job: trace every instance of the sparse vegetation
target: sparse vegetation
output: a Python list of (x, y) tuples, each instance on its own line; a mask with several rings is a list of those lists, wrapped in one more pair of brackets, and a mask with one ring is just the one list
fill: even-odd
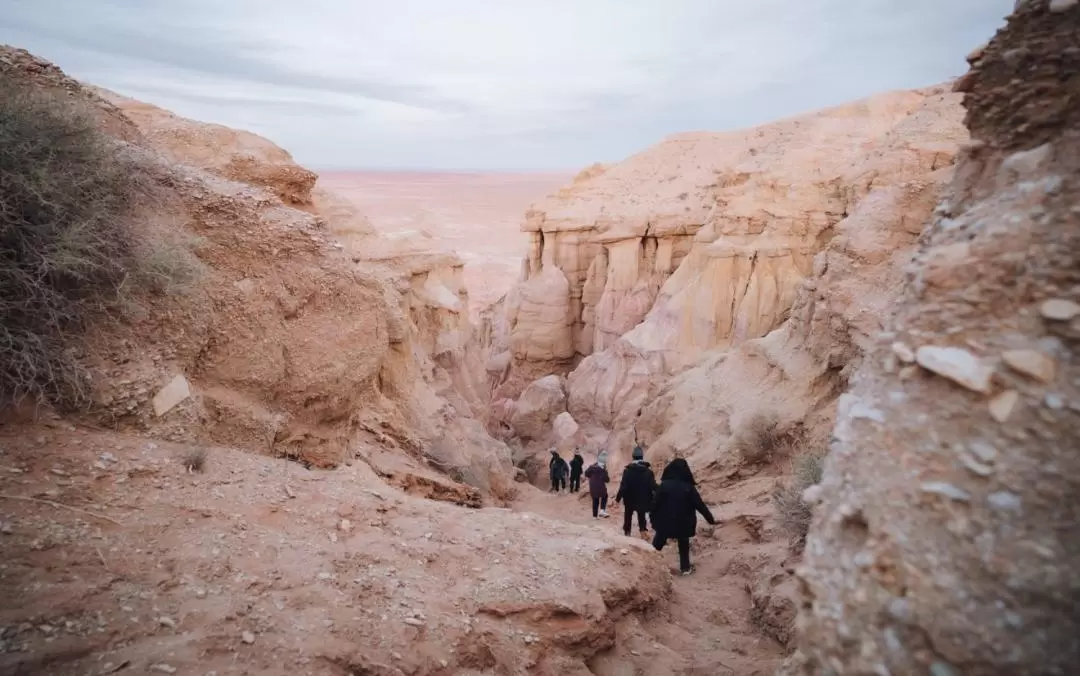
[(133, 157), (98, 130), (84, 103), (27, 87), (0, 75), (0, 406), (29, 398), (69, 407), (85, 402), (88, 380), (78, 360), (80, 340), (91, 320), (111, 312), (122, 312), (135, 289), (171, 295), (194, 284), (203, 268), (186, 241), (147, 235), (148, 230), (133, 227), (151, 182)]
[(803, 550), (812, 515), (811, 506), (804, 501), (803, 494), (808, 487), (821, 483), (825, 452), (816, 450), (800, 456), (794, 461), (792, 482), (788, 484), (778, 484), (774, 490), (772, 498), (781, 527), (788, 533), (790, 548), (795, 554)]
[(203, 472), (205, 468), (208, 455), (207, 448), (199, 446), (190, 448), (184, 452), (181, 458), (182, 464), (188, 472)]
[(138, 190), (138, 172), (95, 130), (92, 119), (67, 102), (0, 79), (0, 404), (28, 397), (60, 403), (77, 403), (84, 390), (83, 376), (73, 354), (74, 340), (91, 316), (109, 306), (128, 275), (135, 248), (129, 225)]
[(777, 415), (772, 412), (759, 413), (754, 414), (738, 427), (733, 438), (734, 446), (744, 463), (752, 465), (768, 462), (787, 449), (790, 442), (790, 436), (782, 425)]

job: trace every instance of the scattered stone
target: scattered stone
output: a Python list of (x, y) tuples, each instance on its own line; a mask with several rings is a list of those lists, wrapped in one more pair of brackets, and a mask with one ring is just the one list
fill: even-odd
[(918, 372), (918, 368), (912, 365), (908, 365), (900, 369), (898, 373), (898, 377), (903, 381), (909, 380), (915, 376)]
[(974, 474), (984, 477), (989, 476), (993, 473), (993, 468), (974, 459), (965, 455), (961, 455), (961, 460), (965, 467)]
[(1011, 415), (1019, 399), (1019, 395), (1017, 391), (1013, 390), (1006, 390), (993, 398), (989, 403), (989, 407), (990, 413), (994, 420), (1000, 423), (1006, 422)]
[(107, 462), (114, 463), (119, 461), (116, 456), (110, 452), (104, 452), (99, 456), (99, 460), (103, 462)]
[(1046, 383), (1053, 381), (1056, 370), (1056, 363), (1054, 359), (1038, 351), (1027, 349), (1007, 350), (1002, 356), (1003, 361), (1011, 368), (1019, 372)]
[(1053, 393), (1047, 393), (1044, 398), (1044, 402), (1046, 406), (1054, 410), (1061, 410), (1064, 406), (1064, 401), (1061, 396)]
[(296, 495), (292, 488), (287, 484), (284, 486), (284, 490), (288, 498), (293, 499), (297, 496)]
[(936, 482), (926, 482), (922, 484), (921, 489), (923, 492), (935, 494), (960, 502), (966, 502), (970, 500), (970, 494), (963, 490), (949, 483)]
[(344, 532), (347, 532), (351, 530), (352, 526), (351, 522), (347, 519), (341, 519), (338, 524), (338, 529)]
[(1043, 302), (1040, 306), (1040, 313), (1043, 318), (1054, 321), (1069, 321), (1080, 314), (1080, 304), (1066, 299), (1051, 299)]
[(424, 625), (423, 621), (417, 618), (413, 617), (409, 617), (404, 620), (407, 625), (419, 627)]
[(992, 508), (1007, 511), (1016, 511), (1020, 509), (1021, 505), (1021, 501), (1020, 497), (1013, 493), (1008, 491), (999, 491), (988, 496), (987, 501)]
[(330, 573), (326, 572), (321, 572), (317, 574), (317, 579), (322, 580), (327, 580), (331, 579), (332, 575)]
[(241, 638), (242, 642), (249, 645), (255, 643), (255, 636), (252, 632), (248, 631), (243, 631), (241, 634)]
[(168, 664), (164, 663), (159, 663), (151, 666), (150, 669), (152, 671), (169, 674), (174, 674), (178, 671), (176, 668)]
[(983, 393), (989, 393), (993, 368), (968, 351), (957, 347), (923, 346), (916, 351), (916, 361), (923, 368), (942, 376), (970, 390)]
[(894, 342), (891, 347), (893, 354), (899, 359), (906, 364), (914, 363), (916, 358), (915, 352), (906, 344), (902, 342)]
[(207, 593), (205, 589), (196, 589), (194, 593), (195, 593), (196, 598), (203, 599), (207, 597)]
[(175, 629), (177, 625), (175, 621), (171, 618), (167, 616), (163, 616), (158, 618), (158, 622), (161, 626), (166, 627), (171, 629)]
[(967, 447), (979, 460), (985, 463), (993, 463), (999, 452), (991, 445), (982, 441), (974, 441)]
[(1048, 7), (1049, 11), (1053, 13), (1061, 13), (1069, 10), (1077, 6), (1079, 0), (1051, 0)]
[(160, 417), (188, 398), (190, 395), (190, 390), (188, 382), (182, 375), (178, 374), (153, 397), (152, 404), (154, 410), (155, 416)]

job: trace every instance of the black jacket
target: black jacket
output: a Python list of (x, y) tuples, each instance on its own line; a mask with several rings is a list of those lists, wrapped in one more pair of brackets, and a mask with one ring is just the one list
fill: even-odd
[(581, 475), (583, 470), (584, 460), (580, 454), (576, 453), (569, 464), (571, 476), (576, 477)]
[(651, 512), (651, 522), (657, 535), (664, 538), (692, 537), (696, 534), (697, 515), (699, 511), (709, 524), (714, 524), (715, 520), (696, 488), (686, 460), (676, 459), (666, 467), (660, 484), (656, 491)]
[(551, 477), (558, 477), (564, 475), (567, 471), (567, 464), (565, 460), (556, 453), (552, 453), (549, 463), (549, 469)]
[(627, 508), (635, 508), (648, 509), (651, 505), (656, 487), (655, 476), (649, 464), (644, 461), (635, 461), (625, 467), (621, 479), (619, 490), (615, 498), (616, 502), (625, 501)]

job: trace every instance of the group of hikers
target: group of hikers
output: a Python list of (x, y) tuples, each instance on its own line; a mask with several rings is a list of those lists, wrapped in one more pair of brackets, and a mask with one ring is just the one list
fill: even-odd
[[(640, 536), (647, 540), (650, 521), (653, 529), (652, 546), (661, 551), (669, 540), (675, 540), (678, 546), (680, 571), (684, 576), (693, 572), (690, 560), (690, 538), (696, 535), (697, 517), (699, 512), (709, 525), (715, 525), (716, 521), (701, 497), (689, 465), (684, 458), (674, 458), (663, 470), (659, 485), (649, 462), (644, 459), (644, 448), (635, 441), (631, 462), (624, 468), (614, 502), (623, 504), (623, 534), (630, 537), (635, 516)], [(556, 450), (552, 449), (549, 464), (552, 492), (558, 493), (565, 489), (569, 478), (569, 493), (580, 492), (582, 475), (587, 479), (593, 518), (609, 518), (607, 510), (609, 474), (607, 470), (606, 452), (601, 452), (595, 462), (586, 469), (580, 451), (576, 451), (568, 464)]]

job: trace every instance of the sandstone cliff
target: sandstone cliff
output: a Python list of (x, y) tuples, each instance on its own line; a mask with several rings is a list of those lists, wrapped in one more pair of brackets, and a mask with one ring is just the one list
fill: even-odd
[(1080, 480), (1080, 353), (1080, 106), (1080, 5), (1073, 1), (1021, 0), (1005, 28), (972, 56), (973, 68), (959, 83), (973, 140), (959, 163), (948, 193), (923, 237), (898, 303), (890, 309), (885, 330), (872, 335), (867, 358), (842, 401), (823, 483), (809, 498), (820, 499), (807, 547), (801, 617), (799, 673), (1070, 674), (1080, 660), (1077, 593), (1080, 588), (1080, 519), (1074, 499)]
[(409, 461), (385, 472), (401, 483), (423, 474), (425, 481), (445, 481), (444, 473), (486, 491), (502, 492), (511, 476), (509, 449), (489, 437), (473, 416), (485, 413), (482, 360), (468, 347), (472, 341), (460, 259), (413, 245), (406, 250), (387, 246), (362, 216), (329, 193), (312, 190), (316, 175), (292, 162), (288, 153), (257, 135), (188, 120), (152, 106), (80, 85), (24, 51), (4, 48), (0, 62), (4, 76), (81, 98), (103, 118), (101, 126), (141, 168), (152, 187), (153, 203), (140, 225), (149, 256), (161, 270), (162, 283), (180, 282), (175, 288), (132, 288), (129, 311), (120, 324), (100, 324), (83, 359), (93, 379), (94, 403), (82, 418), (177, 440), (202, 440), (295, 458), (314, 466), (334, 466), (351, 458), (358, 438), (372, 438), (399, 449)]
[(724, 454), (732, 418), (768, 406), (782, 408), (781, 415), (796, 422), (833, 400), (868, 334), (872, 333), (897, 282), (897, 270), (928, 216), (965, 133), (957, 95), (940, 86), (920, 91), (896, 92), (748, 130), (723, 134), (678, 135), (619, 164), (585, 172), (571, 185), (529, 211), (524, 228), (534, 234), (520, 284), (487, 321), (487, 341), (498, 358), (489, 362), (497, 400), (515, 397), (532, 380), (551, 371), (567, 372), (567, 411), (595, 443), (625, 452), (635, 426), (665, 453), (696, 454), (709, 463)]

